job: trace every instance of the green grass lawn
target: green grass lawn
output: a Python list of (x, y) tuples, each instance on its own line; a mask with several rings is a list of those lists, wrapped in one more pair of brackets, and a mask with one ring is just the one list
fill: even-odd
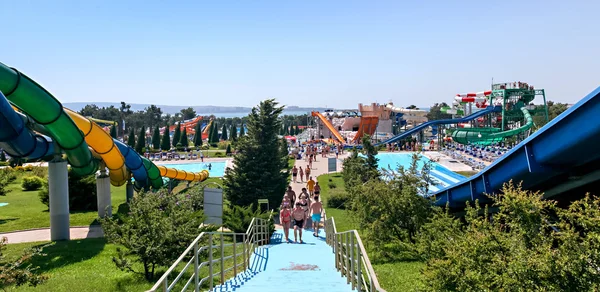
[[(412, 261), (401, 261), (390, 263), (372, 263), (376, 274), (382, 288), (388, 291), (410, 291), (419, 289), (420, 271), (425, 263)], [(318, 181), (321, 186), (321, 197), (325, 206), (326, 212), (328, 218), (334, 217), (337, 232), (341, 232), (349, 230), (356, 229), (361, 233), (356, 222), (351, 218), (351, 214), (347, 211), (343, 209), (331, 208), (327, 208), (327, 201), (331, 192), (341, 192), (345, 191), (344, 182), (341, 173), (335, 173), (331, 174), (325, 174), (318, 177)], [(331, 189), (330, 184), (335, 185), (335, 188)]]

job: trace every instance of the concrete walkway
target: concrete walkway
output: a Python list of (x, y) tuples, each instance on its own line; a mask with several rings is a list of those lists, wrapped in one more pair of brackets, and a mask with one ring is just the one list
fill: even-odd
[(303, 236), (304, 244), (285, 243), (283, 239), (283, 230), (277, 230), (271, 238), (270, 244), (257, 249), (251, 258), (250, 268), (243, 273), (219, 286), (215, 287), (214, 291), (262, 291), (266, 292), (295, 291), (329, 291), (333, 292), (342, 291), (352, 291), (351, 287), (336, 269), (334, 262), (334, 255), (331, 247), (326, 244), (324, 231), (320, 231), (319, 237), (313, 237), (311, 231), (307, 232), (307, 236)]
[[(43, 228), (39, 229), (35, 229), (3, 233), (0, 233), (0, 238), (7, 237), (9, 245), (10, 244), (32, 242), (50, 241), (50, 228)], [(99, 226), (90, 226), (86, 227), (70, 227), (70, 236), (71, 240), (76, 239), (95, 238), (99, 238), (104, 236), (102, 228)]]

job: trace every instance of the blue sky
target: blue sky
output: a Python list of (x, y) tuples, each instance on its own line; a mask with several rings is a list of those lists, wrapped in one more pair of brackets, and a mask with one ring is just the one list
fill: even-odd
[(182, 105), (253, 106), (263, 99), (272, 97), (284, 104), (305, 106), (354, 107), (359, 103), (394, 101), (396, 105), (428, 106), (435, 102), (450, 102), (456, 93), (488, 90), (492, 81), (525, 81), (537, 87), (546, 89), (548, 99), (573, 103), (600, 85), (600, 42), (597, 18), (600, 1), (224, 1), (18, 1), (0, 0), (1, 13), (4, 24), (0, 49), (0, 61), (18, 69), (46, 87), (62, 102), (87, 101), (104, 101)]

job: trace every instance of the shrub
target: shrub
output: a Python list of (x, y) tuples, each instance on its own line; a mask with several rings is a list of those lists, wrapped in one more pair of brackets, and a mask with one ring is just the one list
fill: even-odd
[(225, 155), (228, 156), (232, 154), (231, 146), (232, 145), (228, 144), (226, 150)]
[(223, 142), (219, 142), (217, 145), (217, 148), (220, 150), (225, 150), (230, 143), (229, 143), (225, 141), (221, 141)]
[(17, 178), (17, 171), (11, 168), (3, 168), (1, 169), (0, 170), (0, 180), (4, 180), (8, 183), (6, 184), (14, 182)]
[(0, 196), (6, 196), (10, 191), (10, 189), (8, 189), (9, 182), (5, 179), (1, 177), (0, 178)]
[(46, 167), (34, 166), (31, 171), (33, 175), (43, 178), (47, 178), (48, 176), (48, 168)]
[(130, 205), (130, 211), (128, 216), (118, 214), (111, 218), (106, 218), (101, 221), (107, 240), (118, 245), (117, 252), (119, 256), (113, 257), (113, 261), (119, 269), (127, 271), (136, 272), (131, 262), (131, 258), (143, 265), (145, 278), (149, 280), (153, 280), (156, 267), (163, 267), (171, 265), (187, 247), (194, 238), (205, 229), (199, 227), (203, 221), (203, 213), (194, 210), (190, 199), (181, 199), (177, 196), (170, 195), (164, 190), (154, 193), (143, 193), (136, 195)]
[[(241, 206), (235, 205), (230, 207), (232, 208), (225, 209), (223, 216), (223, 222), (226, 227), (232, 231), (236, 233), (245, 233), (250, 225), (253, 218), (258, 217), (256, 218), (269, 219), (269, 212), (262, 212), (258, 209), (254, 210), (254, 205), (245, 206)], [(269, 227), (269, 235), (274, 231), (274, 225), (272, 220)], [(240, 236), (239, 240), (243, 239)]]
[(45, 180), (37, 176), (28, 176), (23, 178), (22, 183), (22, 189), (25, 191), (32, 191), (40, 189), (43, 185)]
[(328, 208), (349, 209), (351, 197), (345, 192), (340, 190), (330, 190), (330, 194), (327, 200), (327, 206)]
[(225, 157), (225, 154), (223, 152), (217, 151), (219, 152), (215, 152), (214, 157)]
[(9, 160), (9, 165), (14, 168), (18, 166), (22, 168), (22, 167), (24, 160), (19, 158), (14, 158), (14, 157)]
[[(74, 176), (70, 170), (69, 173), (69, 207), (71, 211), (97, 211), (97, 199), (96, 180), (94, 175), (90, 175), (82, 177)], [(49, 196), (48, 183), (45, 182), (38, 194), (40, 201), (49, 207)]]
[(29, 164), (29, 165), (24, 166), (23, 169), (25, 171), (32, 171), (34, 168), (34, 166), (33, 166)]
[(5, 161), (0, 161), (0, 166), (9, 166), (9, 162)]
[(16, 165), (17, 166), (13, 166), (13, 169), (16, 171), (20, 172), (24, 172), (24, 168), (22, 166)]
[(216, 143), (210, 143), (210, 147), (215, 148), (219, 147), (218, 146), (218, 144)]
[(328, 186), (330, 189), (335, 189), (337, 187), (336, 183), (332, 182), (330, 182), (329, 181)]
[(203, 150), (209, 150), (210, 149), (210, 145), (206, 144), (203, 144), (200, 148)]
[(24, 251), (26, 252), (15, 259), (14, 258), (8, 261), (3, 254), (3, 250), (6, 248), (7, 240), (6, 236), (5, 237), (0, 238), (0, 290), (4, 291), (11, 286), (22, 286), (27, 284), (30, 286), (35, 287), (43, 282), (47, 279), (46, 275), (35, 274), (35, 270), (40, 267), (34, 267), (30, 264), (28, 264), (32, 257), (37, 256), (44, 256), (39, 248), (34, 248)]

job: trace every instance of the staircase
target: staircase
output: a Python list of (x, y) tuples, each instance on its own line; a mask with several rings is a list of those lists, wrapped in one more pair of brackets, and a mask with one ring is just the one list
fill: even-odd
[[(327, 245), (325, 234), (321, 229), (319, 237), (314, 237), (311, 230), (305, 230), (303, 237), (304, 244), (294, 243), (285, 243), (283, 230), (277, 230), (272, 236), (269, 244), (257, 249), (251, 258), (250, 268), (245, 272), (219, 286), (214, 287), (214, 291), (238, 291), (242, 292), (249, 291), (275, 291), (279, 292), (284, 291), (352, 291), (351, 287), (347, 282), (347, 278), (341, 276), (335, 266), (334, 254), (331, 247)], [(290, 230), (290, 239), (293, 240), (293, 230)]]

